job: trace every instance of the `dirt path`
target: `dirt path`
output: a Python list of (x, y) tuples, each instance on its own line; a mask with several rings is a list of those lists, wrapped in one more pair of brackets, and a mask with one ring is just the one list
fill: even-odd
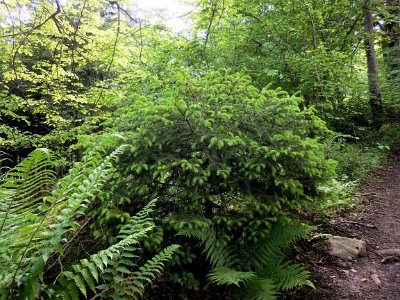
[[(353, 261), (345, 261), (317, 253), (313, 266), (316, 284), (319, 287), (317, 291), (305, 296), (304, 299), (369, 299), (374, 300), (383, 299), (400, 300), (400, 259), (381, 264), (382, 258), (375, 251), (381, 249), (400, 248), (400, 158), (395, 160), (387, 167), (381, 169), (376, 176), (363, 186), (361, 190), (363, 205), (359, 212), (343, 217), (329, 230), (338, 235), (357, 238), (367, 241), (367, 256)], [(368, 226), (373, 224), (374, 228)]]

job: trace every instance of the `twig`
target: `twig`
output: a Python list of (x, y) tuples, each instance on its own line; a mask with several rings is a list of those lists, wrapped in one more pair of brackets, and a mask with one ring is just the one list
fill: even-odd
[[(72, 238), (65, 244), (64, 245), (62, 249), (62, 252), (65, 252), (70, 246), (75, 239), (81, 232), (86, 226), (89, 222), (90, 222), (91, 218), (87, 218), (80, 228), (76, 231)], [(53, 268), (57, 263), (60, 258), (60, 254), (57, 259), (46, 269), (46, 272)]]
[(369, 183), (366, 183), (367, 186), (377, 189), (384, 189), (384, 188), (379, 186), (375, 186)]
[[(117, 27), (115, 39), (113, 45), (113, 49), (111, 59), (110, 61), (106, 73), (107, 71), (107, 78), (110, 77), (111, 72), (111, 68), (113, 64), (115, 58), (117, 46), (121, 29), (121, 12), (120, 14), (121, 9), (120, 5), (116, 2), (111, 3), (114, 4), (117, 6), (118, 12), (117, 17), (118, 15), (117, 22)], [(101, 91), (97, 100), (95, 101), (94, 105), (97, 105), (101, 99), (104, 93), (104, 86)]]
[[(212, 4), (212, 9), (211, 14), (209, 20), (208, 28), (207, 28), (205, 40), (203, 46), (202, 52), (201, 53), (198, 67), (200, 68), (205, 57), (207, 46), (211, 33), (211, 31), (215, 15), (217, 8), (217, 6)], [(218, 6), (218, 3), (217, 4)]]
[(385, 200), (390, 201), (392, 200), (386, 197), (380, 196), (375, 194), (375, 195), (372, 196), (378, 198)]
[(64, 269), (61, 261), (60, 257), (58, 257), (57, 260), (59, 263), (60, 267), (60, 271), (56, 278), (55, 279), (53, 283), (54, 285), (58, 280), (58, 279), (61, 275)]
[(366, 196), (374, 196), (377, 194), (373, 192), (368, 192), (370, 193), (363, 193), (360, 195), (365, 197)]
[[(16, 57), (18, 53), (19, 50), (28, 38), (32, 32), (36, 30), (41, 28), (44, 25), (51, 19), (56, 20), (57, 15), (61, 13), (61, 5), (59, 1), (60, 0), (55, 0), (56, 6), (56, 11), (54, 12), (49, 16), (42, 22), (34, 26), (29, 30), (27, 32), (18, 46), (15, 50), (15, 51), (12, 57), (12, 61), (11, 61), (13, 68), (15, 65)], [(15, 78), (18, 79), (17, 73), (16, 75), (15, 73)]]
[(339, 223), (345, 223), (357, 225), (363, 226), (376, 229), (377, 227), (371, 224), (362, 223), (353, 221), (339, 221)]

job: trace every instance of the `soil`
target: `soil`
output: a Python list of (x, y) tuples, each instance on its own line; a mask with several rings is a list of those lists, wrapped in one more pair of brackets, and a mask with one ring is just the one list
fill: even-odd
[(382, 261), (383, 257), (377, 254), (377, 250), (396, 248), (400, 249), (400, 158), (396, 158), (390, 165), (380, 169), (374, 177), (363, 185), (359, 191), (362, 203), (357, 211), (338, 218), (334, 224), (325, 226), (322, 232), (364, 240), (367, 244), (367, 256), (354, 260), (344, 260), (330, 256), (316, 247), (311, 248), (309, 252), (304, 254), (308, 258), (315, 285), (317, 286), (317, 290), (302, 290), (298, 299), (336, 299), (369, 299), (374, 300), (381, 299), (400, 300), (400, 259), (395, 257)]

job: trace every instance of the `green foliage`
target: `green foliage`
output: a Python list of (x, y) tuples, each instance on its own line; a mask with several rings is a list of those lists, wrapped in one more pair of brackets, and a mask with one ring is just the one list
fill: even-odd
[[(256, 1), (202, 1), (196, 17), (194, 32), (197, 37), (197, 43), (192, 42), (192, 54), (202, 53), (206, 64), (215, 68), (231, 68), (238, 70), (244, 67), (248, 69), (258, 86), (261, 87), (270, 82), (292, 93), (301, 91), (307, 103), (316, 106), (320, 114), (326, 118), (326, 114), (336, 114), (346, 102), (358, 103), (367, 97), (363, 93), (367, 78), (359, 69), (364, 63), (361, 59), (358, 45), (362, 35), (353, 33), (363, 31), (363, 22), (361, 4), (355, 3), (351, 5), (343, 0), (328, 4), (323, 1), (300, 1), (295, 2), (275, 1), (264, 2)], [(204, 41), (204, 31), (207, 37)]]
[(176, 74), (175, 83), (165, 89), (156, 101), (141, 97), (119, 118), (117, 130), (126, 131), (133, 147), (132, 158), (125, 169), (125, 177), (132, 176), (131, 191), (139, 197), (151, 192), (158, 192), (152, 186), (156, 183), (162, 189), (166, 188), (174, 195), (177, 209), (184, 213), (203, 212), (204, 206), (209, 205), (213, 209), (221, 211), (238, 205), (237, 199), (250, 195), (259, 197), (256, 201), (267, 204), (271, 212), (278, 212), (283, 205), (292, 208), (301, 206), (306, 194), (317, 196), (317, 186), (331, 177), (334, 173), (334, 162), (325, 159), (322, 145), (318, 143), (318, 137), (327, 133), (327, 129), (322, 121), (313, 115), (312, 110), (300, 110), (301, 98), (289, 95), (280, 89), (274, 90), (265, 89), (260, 92), (250, 84), (250, 78), (242, 73), (234, 74), (227, 72), (212, 72), (201, 78), (190, 78), (188, 74)]
[[(363, 9), (361, 2), (308, 0), (300, 1), (201, 1), (191, 17), (194, 22), (189, 35), (171, 34), (164, 25), (144, 26), (129, 3), (110, 1), (21, 1), (9, 0), (1, 2), (0, 19), (0, 153), (8, 152), (16, 163), (35, 147), (46, 147), (54, 151), (37, 150), (10, 172), (11, 160), (0, 158), (0, 265), (0, 298), (58, 298), (73, 299), (97, 297), (121, 299), (144, 298), (145, 285), (153, 281), (171, 260), (165, 277), (154, 286), (154, 294), (162, 284), (173, 284), (165, 289), (190, 299), (190, 292), (207, 297), (220, 287), (241, 297), (252, 299), (273, 299), (293, 287), (312, 284), (302, 266), (287, 260), (285, 253), (290, 243), (304, 236), (310, 228), (295, 220), (351, 204), (349, 195), (357, 181), (379, 166), (389, 151), (396, 153), (400, 147), (397, 119), (399, 115), (397, 46), (398, 5), (370, 5), (380, 29), (373, 38), (383, 46), (378, 48), (381, 88), (385, 113), (378, 136), (367, 134), (374, 125), (368, 99), (365, 59), (362, 49)], [(63, 178), (65, 168), (81, 157), (81, 147), (89, 150), (81, 162), (74, 164), (68, 175), (55, 183), (55, 172)], [(369, 141), (347, 144), (352, 137), (369, 137)], [(157, 218), (153, 220), (149, 215), (156, 208), (153, 199), (157, 199)], [(342, 133), (334, 135), (326, 126)]]
[(278, 295), (277, 294), (276, 287), (271, 279), (256, 279), (258, 280), (253, 280), (248, 283), (244, 289), (239, 290), (238, 295), (238, 296), (243, 298), (246, 299), (258, 300), (269, 299), (276, 299)]
[(266, 263), (264, 262), (274, 261), (274, 260), (278, 261), (282, 254), (289, 246), (289, 244), (297, 240), (306, 236), (313, 228), (298, 221), (286, 222), (282, 221), (275, 224), (274, 225), (268, 235), (268, 242), (257, 242), (252, 245), (250, 250), (246, 256), (246, 262), (249, 267), (254, 268), (258, 270), (263, 268)]
[(400, 153), (400, 135), (399, 124), (393, 123), (385, 123), (379, 130), (379, 144), (388, 150), (394, 155), (396, 155)]
[[(15, 287), (18, 291), (17, 295), (24, 295), (29, 298), (33, 298), (37, 294), (38, 280), (43, 277), (44, 268), (49, 258), (52, 253), (62, 253), (63, 246), (66, 242), (65, 236), (72, 233), (78, 229), (81, 225), (73, 219), (78, 215), (84, 215), (86, 210), (95, 196), (108, 179), (113, 168), (111, 163), (125, 146), (121, 147), (102, 160), (99, 153), (94, 151), (86, 157), (83, 163), (79, 163), (69, 174), (61, 180), (50, 195), (46, 195), (43, 185), (49, 184), (48, 178), (53, 172), (46, 170), (52, 162), (43, 154), (48, 152), (41, 150), (37, 150), (19, 165), (7, 173), (3, 195), (11, 194), (12, 198), (4, 198), (5, 203), (10, 209), (4, 213), (3, 224), (7, 225), (12, 221), (12, 232), (6, 231), (7, 235), (1, 238), (9, 246), (1, 249), (11, 254), (4, 263), (12, 263), (11, 276), (7, 272), (5, 280), (0, 283), (3, 290), (10, 289), (10, 295), (17, 291), (11, 292)], [(14, 247), (14, 241), (18, 241), (18, 247)], [(11, 201), (18, 200), (18, 205)], [(19, 236), (23, 233), (25, 238)], [(16, 217), (18, 222), (13, 222)], [(18, 180), (13, 179), (14, 175)], [(18, 208), (15, 212), (14, 207)]]
[(378, 144), (372, 145), (357, 143), (353, 144), (345, 144), (337, 150), (332, 152), (332, 158), (338, 161), (337, 172), (339, 179), (352, 181), (357, 180), (364, 179), (371, 175), (373, 171), (383, 164), (387, 157), (388, 149), (383, 145)]
[[(179, 230), (178, 235), (183, 235), (187, 237), (193, 237), (201, 241), (203, 247), (203, 251), (206, 255), (207, 260), (210, 262), (211, 266), (218, 268), (224, 266), (230, 266), (237, 261), (235, 258), (236, 254), (235, 254), (233, 249), (228, 248), (227, 238), (221, 238), (221, 236), (218, 236), (216, 229), (212, 226), (210, 222), (206, 223), (207, 225), (201, 228), (196, 228), (192, 222), (188, 222), (183, 226), (187, 227)], [(226, 269), (220, 269), (223, 271)]]
[(364, 137), (364, 141), (358, 141), (351, 143), (345, 143), (345, 141), (338, 141), (328, 146), (328, 152), (330, 157), (338, 162), (337, 169), (337, 173), (338, 179), (346, 181), (357, 181), (366, 179), (376, 170), (388, 160), (388, 155), (392, 154), (396, 155), (399, 151), (400, 147), (400, 136), (398, 126), (394, 123), (384, 123), (377, 133), (370, 133), (368, 137)]
[(256, 276), (254, 272), (243, 272), (234, 270), (224, 266), (219, 266), (221, 267), (216, 267), (212, 269), (208, 276), (208, 277), (210, 281), (219, 285), (231, 285), (231, 284), (235, 285), (240, 286), (240, 283), (246, 282), (255, 278)]
[(132, 267), (140, 265), (141, 241), (148, 237), (148, 232), (154, 229), (154, 224), (149, 216), (156, 202), (152, 201), (135, 216), (129, 218), (128, 222), (120, 227), (120, 234), (116, 237), (119, 241), (87, 258), (78, 258), (78, 263), (67, 263), (69, 270), (61, 271), (50, 286), (47, 282), (49, 273), (57, 262), (63, 265), (64, 255), (70, 246), (80, 235), (82, 230), (91, 219), (91, 211), (96, 205), (98, 196), (115, 173), (113, 165), (119, 156), (127, 149), (127, 145), (122, 145), (103, 158), (101, 148), (93, 150), (86, 155), (81, 163), (77, 163), (67, 176), (61, 179), (53, 189), (54, 172), (49, 168), (53, 167), (51, 154), (45, 149), (35, 150), (30, 156), (3, 176), (0, 188), (1, 217), (0, 238), (2, 245), (0, 252), (2, 272), (0, 276), (0, 293), (3, 299), (35, 299), (41, 295), (52, 298), (79, 299), (79, 292), (88, 297), (87, 286), (101, 297), (124, 299), (139, 298), (143, 293), (145, 284), (152, 281), (156, 275), (161, 273), (165, 263), (171, 259), (178, 246), (174, 245), (166, 248), (136, 270)]
[[(211, 268), (218, 268), (210, 275), (213, 282), (227, 282), (238, 285), (252, 272), (258, 275), (271, 259), (278, 259), (282, 249), (287, 247), (290, 242), (302, 235), (302, 231), (292, 236), (272, 229), (274, 224), (314, 209), (324, 203), (326, 194), (320, 187), (329, 183), (334, 175), (335, 162), (326, 159), (323, 146), (319, 141), (329, 133), (323, 121), (315, 116), (312, 109), (301, 109), (302, 99), (279, 89), (272, 90), (267, 87), (261, 91), (251, 85), (251, 80), (244, 72), (216, 71), (201, 76), (178, 72), (165, 80), (164, 89), (151, 99), (137, 95), (129, 107), (121, 109), (115, 127), (116, 131), (125, 136), (132, 147), (130, 154), (123, 157), (119, 164), (120, 174), (113, 179), (111, 189), (118, 194), (118, 206), (123, 210), (139, 203), (147, 203), (153, 196), (158, 198), (165, 235), (177, 240), (184, 248), (192, 246), (191, 239), (196, 238), (201, 241), (193, 250), (196, 258), (209, 261)], [(285, 278), (274, 280), (275, 292), (295, 285), (309, 284), (304, 273), (294, 265), (286, 265), (284, 260), (275, 268), (293, 275), (291, 283), (286, 283)], [(183, 268), (194, 264), (185, 259), (180, 259), (175, 262)], [(235, 270), (231, 275), (226, 268)], [(174, 276), (174, 282), (182, 282)], [(202, 280), (195, 275), (195, 280)]]
[[(265, 239), (256, 242), (250, 243), (245, 247), (236, 247), (234, 242), (226, 243), (224, 248), (224, 252), (221, 251), (221, 246), (213, 246), (207, 245), (207, 240), (210, 244), (210, 236), (215, 236), (215, 229), (211, 227), (198, 230), (192, 230), (188, 227), (181, 230), (181, 234), (188, 236), (192, 236), (199, 238), (211, 264), (215, 266), (209, 273), (207, 277), (210, 281), (219, 285), (234, 285), (238, 286), (236, 293), (240, 296), (249, 299), (275, 299), (279, 292), (305, 285), (315, 287), (309, 279), (309, 272), (305, 271), (303, 267), (286, 259), (284, 254), (291, 243), (306, 236), (312, 228), (297, 221), (284, 222), (282, 221), (274, 224)], [(213, 239), (212, 244), (218, 244), (218, 239)], [(219, 262), (219, 265), (213, 264), (213, 260)], [(229, 257), (224, 253), (230, 253)]]
[(0, 267), (2, 270), (0, 277), (0, 294), (6, 291), (24, 272), (28, 271), (34, 257), (30, 254), (41, 252), (40, 237), (39, 233), (46, 222), (45, 214), (49, 205), (52, 201), (50, 197), (50, 190), (55, 182), (55, 175), (52, 169), (53, 165), (51, 155), (47, 149), (37, 149), (28, 156), (27, 158), (14, 168), (5, 173), (0, 182), (0, 243), (2, 246), (0, 248)]
[[(154, 228), (154, 224), (149, 216), (156, 202), (152, 201), (126, 224), (120, 228), (119, 242), (97, 253), (92, 255), (87, 259), (80, 260), (80, 263), (72, 266), (72, 271), (66, 271), (61, 274), (60, 282), (62, 286), (63, 294), (63, 299), (69, 299), (69, 295), (73, 295), (72, 291), (78, 287), (82, 294), (87, 297), (86, 285), (95, 293), (99, 292), (97, 297), (117, 299), (138, 299), (143, 295), (145, 284), (150, 283), (155, 279), (156, 275), (161, 273), (164, 266), (164, 262), (171, 260), (173, 254), (178, 248), (177, 244), (168, 247), (148, 261), (136, 271), (132, 271), (132, 268), (138, 266), (140, 246), (139, 242), (148, 237), (148, 232)], [(95, 282), (99, 284), (99, 274), (101, 274), (101, 280), (105, 283), (95, 286)], [(73, 299), (80, 299), (75, 297), (70, 297)]]
[[(119, 98), (115, 96), (121, 87), (115, 80), (127, 64), (127, 53), (137, 50), (132, 41), (126, 41), (126, 36), (130, 36), (137, 26), (127, 25), (129, 17), (120, 10), (120, 6), (107, 1), (90, 0), (83, 2), (74, 0), (66, 2), (56, 1), (50, 2), (41, 0), (34, 2), (19, 3), (13, 0), (7, 0), (1, 4), (0, 17), (2, 24), (0, 28), (0, 61), (2, 66), (0, 70), (0, 148), (10, 153), (29, 152), (38, 147), (51, 148), (59, 166), (71, 166), (70, 158), (76, 154), (74, 145), (79, 134), (102, 130), (99, 123), (107, 117)], [(128, 42), (131, 49), (123, 47)]]

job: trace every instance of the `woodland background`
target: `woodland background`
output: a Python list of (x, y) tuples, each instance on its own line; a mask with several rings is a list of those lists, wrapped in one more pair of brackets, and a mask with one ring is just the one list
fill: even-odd
[(400, 2), (396, 0), (309, 0), (279, 1), (200, 0), (193, 3), (194, 10), (186, 16), (191, 25), (179, 32), (160, 23), (152, 24), (137, 15), (131, 2), (94, 0), (44, 1), (7, 0), (0, 3), (0, 168), (0, 294), (3, 299), (66, 299), (95, 298), (132, 299), (207, 299), (216, 298), (272, 299), (289, 293), (294, 288), (313, 288), (310, 275), (294, 257), (292, 243), (306, 236), (317, 224), (354, 205), (352, 193), (359, 183), (388, 157), (400, 151)]

